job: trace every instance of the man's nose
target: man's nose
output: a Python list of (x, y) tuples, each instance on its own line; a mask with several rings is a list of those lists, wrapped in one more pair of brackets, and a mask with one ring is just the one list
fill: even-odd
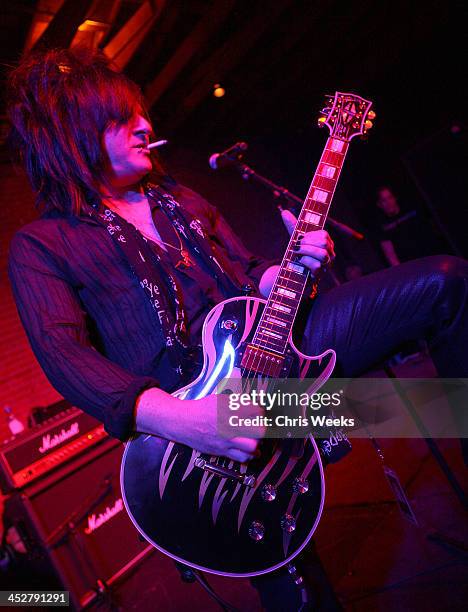
[(141, 129), (138, 129), (134, 130), (133, 135), (139, 138), (144, 145), (147, 146), (149, 142), (151, 130)]
[(135, 135), (142, 135), (148, 140), (153, 130), (151, 125), (143, 116), (139, 115), (137, 118), (137, 121), (133, 131)]

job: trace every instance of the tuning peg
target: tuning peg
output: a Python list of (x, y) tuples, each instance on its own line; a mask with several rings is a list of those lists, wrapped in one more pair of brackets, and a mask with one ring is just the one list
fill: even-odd
[(326, 117), (319, 117), (318, 120), (318, 125), (319, 127), (323, 127), (324, 126), (326, 121)]
[(375, 119), (376, 115), (376, 114), (373, 110), (369, 111), (368, 116), (367, 114), (368, 118), (368, 119), (373, 120)]
[(366, 120), (365, 125), (365, 129), (368, 130), (372, 128), (373, 126), (373, 125), (372, 121), (368, 120)]

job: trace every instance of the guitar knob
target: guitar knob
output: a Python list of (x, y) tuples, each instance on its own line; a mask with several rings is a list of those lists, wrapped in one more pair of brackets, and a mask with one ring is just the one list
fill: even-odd
[(246, 475), (243, 476), (242, 481), (243, 484), (248, 487), (254, 487), (256, 483), (256, 479), (255, 476), (246, 474)]
[(264, 525), (260, 521), (256, 521), (254, 520), (249, 527), (248, 531), (249, 537), (255, 541), (259, 541), (263, 539), (265, 531), (265, 529)]
[(229, 319), (225, 319), (227, 320), (223, 320), (221, 324), (221, 328), (230, 332), (236, 330), (238, 326), (238, 325), (237, 321)]
[(308, 492), (309, 488), (309, 484), (308, 480), (299, 478), (295, 478), (293, 482), (292, 488), (294, 493), (304, 494)]
[(277, 492), (275, 487), (270, 484), (266, 484), (262, 487), (261, 492), (261, 496), (264, 501), (270, 502), (275, 500)]
[(284, 514), (280, 521), (281, 527), (285, 532), (291, 533), (295, 530), (296, 526), (296, 522), (295, 518), (291, 515), (286, 513), (287, 514)]

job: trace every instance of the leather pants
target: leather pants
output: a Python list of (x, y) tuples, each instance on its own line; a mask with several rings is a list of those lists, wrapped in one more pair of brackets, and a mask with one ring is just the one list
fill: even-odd
[(314, 355), (332, 347), (337, 353), (338, 374), (345, 377), (358, 376), (396, 352), (400, 344), (413, 340), (426, 340), (433, 360), (440, 377), (468, 377), (468, 261), (450, 256), (434, 256), (411, 261), (358, 279), (344, 284), (316, 297), (306, 322), (302, 342), (302, 350), (307, 354)]
[[(307, 355), (316, 355), (331, 347), (338, 354), (335, 375), (346, 377), (358, 376), (396, 352), (401, 344), (414, 340), (425, 340), (440, 377), (468, 377), (468, 261), (450, 256), (434, 256), (416, 260), (372, 274), (342, 285), (316, 297), (303, 322), (302, 341), (296, 342)], [(298, 592), (285, 569), (252, 579), (252, 584), (258, 589), (264, 609), (274, 612), (298, 610), (301, 604)], [(329, 611), (342, 609), (317, 555), (312, 544), (303, 557), (302, 570), (307, 579), (312, 600), (311, 609)]]

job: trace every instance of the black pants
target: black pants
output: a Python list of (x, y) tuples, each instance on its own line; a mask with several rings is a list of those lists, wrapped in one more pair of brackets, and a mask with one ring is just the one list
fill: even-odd
[(358, 376), (396, 351), (399, 345), (410, 340), (427, 339), (433, 361), (441, 377), (468, 377), (468, 261), (448, 256), (434, 256), (416, 260), (369, 275), (342, 285), (316, 298), (305, 327), (302, 348), (306, 354), (317, 354), (328, 348), (333, 348), (337, 352), (339, 374), (345, 377)]
[[(345, 377), (358, 376), (396, 351), (403, 342), (422, 339), (427, 341), (433, 361), (441, 377), (468, 377), (468, 261), (448, 256), (435, 256), (413, 261), (363, 277), (318, 295), (307, 318), (302, 339), (302, 349), (306, 354), (316, 355), (331, 347), (337, 354), (337, 375)], [(299, 610), (301, 598), (285, 570), (256, 578), (252, 582), (259, 591), (264, 609), (277, 612)], [(301, 565), (302, 572), (307, 578), (311, 593), (311, 609), (325, 611), (341, 609), (315, 551), (309, 548)], [(468, 456), (466, 445), (463, 452)]]

